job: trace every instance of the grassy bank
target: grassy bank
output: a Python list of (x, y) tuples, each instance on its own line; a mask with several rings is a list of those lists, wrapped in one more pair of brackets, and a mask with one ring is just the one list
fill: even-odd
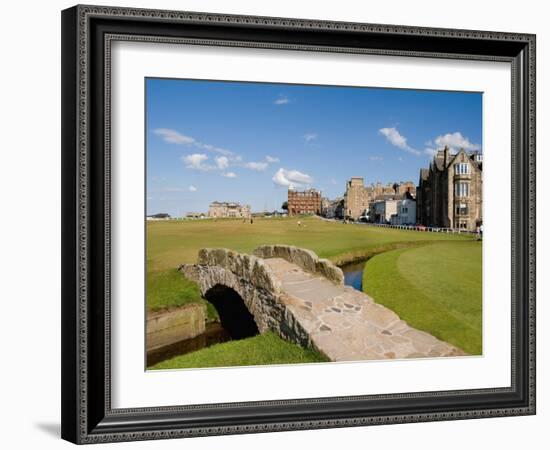
[(198, 286), (193, 282), (183, 277), (179, 271), (175, 268), (169, 270), (153, 272), (148, 270), (147, 275), (147, 285), (146, 292), (148, 309), (152, 311), (157, 311), (192, 303), (204, 303), (207, 308), (207, 316), (208, 320), (213, 321), (218, 319), (218, 314), (214, 306), (202, 298)]
[(472, 354), (482, 354), (482, 283), (481, 260), (481, 242), (471, 241), (467, 242), (439, 242), (414, 248), (408, 248), (391, 251), (375, 256), (366, 263), (363, 282), (364, 290), (378, 302), (391, 309), (412, 326), (430, 333), (438, 338), (453, 344)]
[(149, 368), (153, 370), (158, 369), (193, 368), (244, 366), (278, 364), (321, 362), (327, 361), (326, 357), (312, 350), (303, 348), (298, 345), (287, 342), (273, 333), (264, 334), (241, 340), (217, 344), (207, 348), (173, 358), (159, 363)]

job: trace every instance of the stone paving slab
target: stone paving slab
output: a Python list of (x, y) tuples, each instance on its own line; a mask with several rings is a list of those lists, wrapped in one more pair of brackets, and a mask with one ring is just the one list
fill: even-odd
[(280, 258), (269, 258), (264, 260), (276, 278), (280, 281), (281, 300), (310, 337), (312, 344), (333, 361), (372, 360), (382, 359), (455, 356), (466, 355), (463, 351), (424, 332), (411, 327), (388, 308), (376, 303), (367, 295), (350, 287), (335, 284), (316, 274), (306, 272), (295, 264)]

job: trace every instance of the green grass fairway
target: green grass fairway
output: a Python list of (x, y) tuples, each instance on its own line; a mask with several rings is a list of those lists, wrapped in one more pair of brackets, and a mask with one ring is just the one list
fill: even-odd
[(148, 369), (161, 369), (243, 366), (277, 364), (323, 362), (328, 361), (324, 356), (316, 352), (288, 342), (270, 332), (246, 339), (219, 344), (161, 362)]
[[(155, 221), (147, 222), (147, 306), (152, 309), (160, 309), (200, 300), (194, 290), (183, 280), (178, 280), (172, 272), (182, 264), (196, 262), (198, 251), (204, 247), (222, 247), (241, 252), (250, 252), (260, 245), (269, 244), (288, 244), (311, 249), (321, 257), (330, 259), (337, 264), (368, 256), (395, 248), (421, 244), (432, 241), (471, 240), (471, 236), (409, 231), (391, 229), (324, 221), (318, 218), (307, 217), (301, 218), (255, 219), (253, 224), (238, 219), (179, 221)], [(298, 220), (302, 222), (303, 227), (297, 225)]]
[(366, 263), (363, 282), (364, 290), (378, 302), (391, 309), (412, 326), (430, 333), (440, 339), (456, 345), (468, 353), (477, 355), (482, 353), (482, 249), (481, 242), (471, 240), (460, 242), (437, 242), (419, 247), (398, 249), (377, 255)]
[[(458, 240), (471, 239), (470, 235), (459, 235), (410, 231), (325, 221), (315, 217), (255, 219), (253, 224), (236, 219), (210, 220), (153, 221), (147, 222), (147, 267), (150, 272), (173, 269), (184, 263), (196, 263), (198, 250), (204, 247), (222, 247), (241, 252), (250, 252), (260, 245), (269, 244), (283, 244), (294, 245), (315, 251), (320, 257), (328, 258), (337, 263), (356, 257), (367, 256), (378, 249), (406, 243), (439, 240)], [(299, 219), (303, 226), (296, 225)]]

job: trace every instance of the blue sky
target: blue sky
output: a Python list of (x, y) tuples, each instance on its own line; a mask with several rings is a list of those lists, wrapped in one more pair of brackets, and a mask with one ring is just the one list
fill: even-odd
[(447, 145), (453, 149), (481, 150), (482, 136), (482, 94), (474, 93), (256, 83), (225, 82), (194, 80), (146, 79), (147, 214), (166, 212), (174, 216), (181, 216), (188, 212), (206, 212), (211, 201), (236, 201), (251, 205), (254, 211), (279, 209), (286, 197), (288, 187), (301, 188), (314, 187), (331, 199), (344, 194), (346, 180), (353, 176), (363, 176), (366, 183), (404, 181), (418, 182), (419, 169), (428, 165), (434, 151)]

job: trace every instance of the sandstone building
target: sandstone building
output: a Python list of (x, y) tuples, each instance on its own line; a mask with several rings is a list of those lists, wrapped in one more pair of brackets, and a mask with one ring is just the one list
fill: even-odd
[(213, 201), (209, 206), (208, 217), (213, 218), (249, 218), (251, 214), (251, 210), (249, 205), (242, 205), (236, 202), (223, 202)]
[(303, 191), (299, 191), (292, 189), (288, 189), (288, 214), (289, 216), (305, 214), (314, 214), (319, 215), (321, 214), (322, 206), (321, 192), (314, 189), (308, 189)]
[(422, 224), (428, 226), (455, 228), (473, 231), (482, 223), (482, 156), (480, 152), (467, 153), (462, 149), (455, 155), (450, 153), (449, 148), (437, 151), (428, 169), (421, 169), (417, 191), (417, 221)]
[(385, 185), (379, 182), (365, 187), (363, 177), (353, 177), (346, 183), (346, 192), (344, 198), (344, 207), (345, 217), (351, 219), (356, 220), (360, 217), (368, 214), (374, 203), (379, 200), (397, 199), (404, 198), (415, 198), (416, 194), (416, 188), (411, 181), (396, 183), (389, 183)]
[(353, 177), (346, 183), (346, 191), (344, 197), (344, 205), (345, 217), (356, 220), (367, 212), (369, 208), (369, 204), (373, 198), (373, 194), (372, 189), (367, 188), (364, 184), (364, 179), (361, 177)]

